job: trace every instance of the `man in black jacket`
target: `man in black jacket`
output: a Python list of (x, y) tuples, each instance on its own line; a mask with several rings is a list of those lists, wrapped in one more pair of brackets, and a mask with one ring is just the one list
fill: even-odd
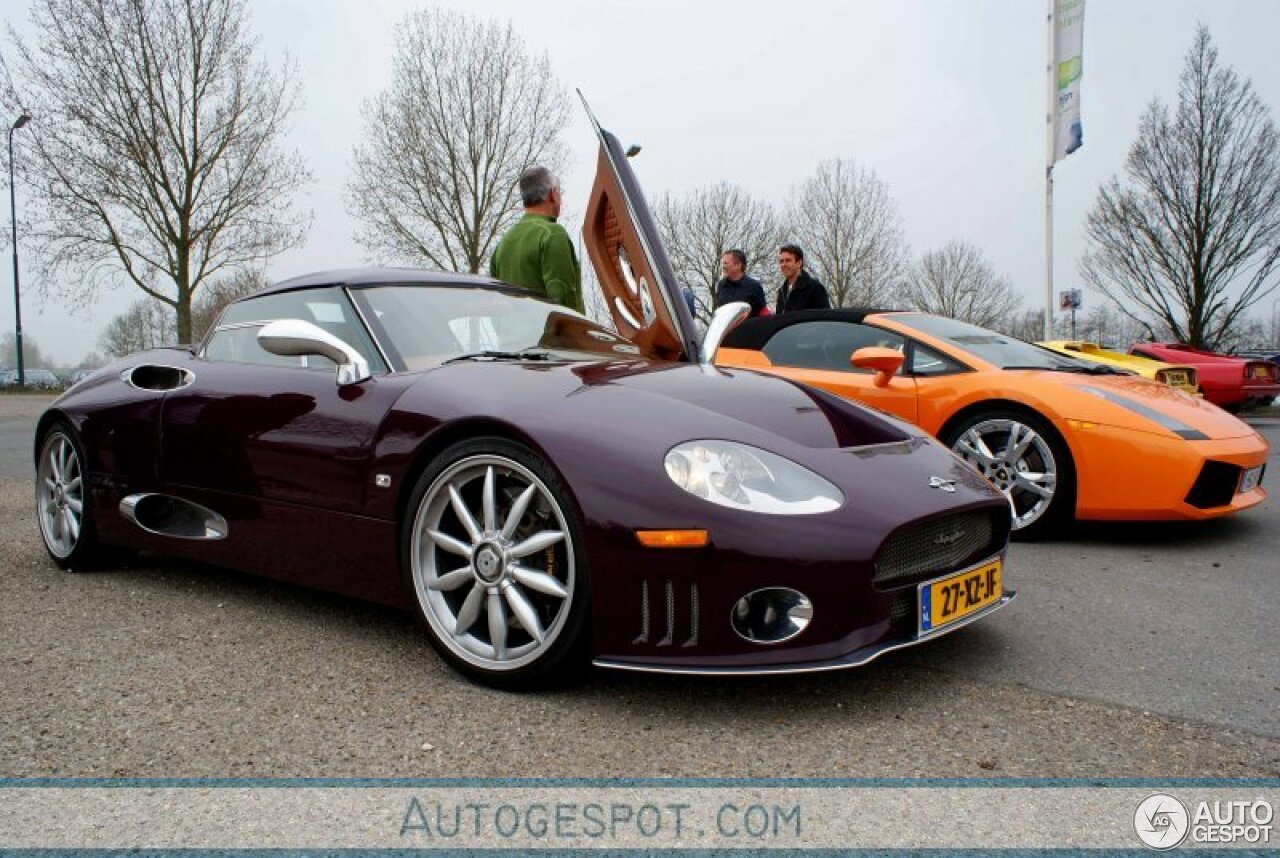
[(722, 256), (722, 269), (724, 276), (715, 286), (714, 299), (716, 309), (731, 302), (743, 302), (749, 304), (752, 317), (757, 316), (767, 307), (766, 297), (760, 283), (745, 274), (746, 258), (745, 253), (739, 249), (729, 249)]
[(798, 245), (788, 244), (782, 246), (779, 251), (779, 268), (785, 280), (777, 293), (776, 314), (807, 309), (827, 309), (831, 307), (830, 300), (825, 286), (804, 269), (804, 252)]

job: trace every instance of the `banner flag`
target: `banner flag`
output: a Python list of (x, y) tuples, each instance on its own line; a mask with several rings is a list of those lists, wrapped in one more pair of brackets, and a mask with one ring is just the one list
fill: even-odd
[(1082, 73), (1082, 52), (1085, 0), (1054, 0), (1054, 26), (1052, 68), (1054, 83), (1054, 103), (1050, 105), (1053, 124), (1053, 148), (1051, 164), (1080, 149), (1083, 142), (1080, 103), (1080, 89)]

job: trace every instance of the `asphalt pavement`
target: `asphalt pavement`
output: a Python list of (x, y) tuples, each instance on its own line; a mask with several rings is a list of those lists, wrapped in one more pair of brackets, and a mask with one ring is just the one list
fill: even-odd
[[(1196, 525), (1086, 525), (1071, 539), (1012, 548), (1009, 582), (1021, 595), (1009, 609), (930, 645), (890, 655), (859, 670), (810, 676), (723, 680), (593, 672), (577, 685), (540, 694), (499, 694), (461, 679), (439, 660), (410, 616), (380, 607), (199, 565), (149, 557), (133, 569), (70, 575), (54, 568), (40, 544), (32, 509), (30, 430), (46, 399), (4, 396), (0, 404), (0, 662), (0, 775), (161, 776), (357, 776), (1095, 777), (1280, 776), (1280, 657), (1271, 619), (1280, 609), (1280, 516), (1276, 500), (1227, 521)], [(1268, 485), (1277, 490), (1280, 425), (1263, 425), (1273, 449)]]

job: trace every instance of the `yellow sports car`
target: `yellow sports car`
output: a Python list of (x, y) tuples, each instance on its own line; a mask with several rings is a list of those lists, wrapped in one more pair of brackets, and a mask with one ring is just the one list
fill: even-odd
[(1041, 341), (1038, 345), (1075, 358), (1131, 371), (1139, 375), (1177, 388), (1198, 396), (1199, 390), (1196, 369), (1190, 366), (1169, 364), (1143, 357), (1105, 349), (1095, 343), (1080, 341)]

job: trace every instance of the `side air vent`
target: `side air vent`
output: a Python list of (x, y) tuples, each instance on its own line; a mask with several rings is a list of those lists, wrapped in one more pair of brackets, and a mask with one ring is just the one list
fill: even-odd
[(163, 392), (180, 389), (189, 385), (195, 380), (195, 374), (188, 370), (169, 366), (143, 364), (121, 372), (121, 380), (130, 386), (140, 390)]
[[(667, 579), (646, 579), (639, 582), (638, 604), (639, 608), (638, 633), (632, 642), (637, 645), (651, 645), (664, 648), (674, 645), (688, 647), (697, 645), (699, 637), (700, 615), (699, 593), (696, 582), (684, 582)], [(662, 635), (658, 640), (652, 640), (655, 634)]]
[(124, 517), (144, 530), (157, 535), (190, 540), (216, 540), (225, 538), (228, 532), (228, 522), (220, 515), (202, 506), (189, 501), (161, 494), (135, 494), (124, 498), (119, 505), (120, 512)]

